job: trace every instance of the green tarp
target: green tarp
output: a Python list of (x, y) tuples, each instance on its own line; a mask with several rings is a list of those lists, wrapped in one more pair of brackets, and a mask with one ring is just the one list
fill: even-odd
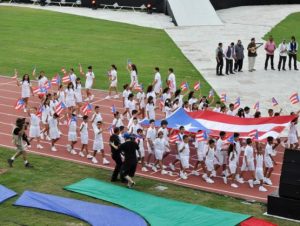
[(92, 178), (88, 178), (66, 187), (64, 189), (107, 201), (126, 208), (135, 212), (142, 216), (153, 226), (233, 226), (250, 217), (250, 216), (241, 214), (224, 211), (178, 201), (167, 199), (119, 186), (97, 180)]

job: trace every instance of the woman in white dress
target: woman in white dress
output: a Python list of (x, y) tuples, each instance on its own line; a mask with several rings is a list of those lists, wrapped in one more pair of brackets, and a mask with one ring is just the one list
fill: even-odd
[(186, 92), (183, 96), (181, 93), (181, 89), (180, 89), (176, 90), (176, 91), (174, 95), (174, 102), (177, 98), (179, 107), (182, 107), (183, 105), (183, 99), (186, 94), (187, 96), (187, 94)]
[(114, 64), (110, 66), (112, 67), (111, 68), (109, 72), (108, 71), (108, 75), (110, 83), (109, 90), (109, 95), (104, 99), (108, 99), (111, 98), (111, 92), (114, 91), (115, 91), (115, 95), (114, 97), (115, 99), (119, 98), (118, 92), (117, 89), (117, 68)]
[[(26, 75), (23, 75), (22, 81), (18, 81), (18, 79), (16, 80), (17, 82), (17, 86), (21, 86), (21, 97), (23, 100), (25, 104), (24, 112), (26, 112), (28, 108), (28, 103), (30, 96), (31, 93), (33, 97), (34, 96), (30, 81), (29, 75), (28, 74), (24, 74)], [(17, 76), (17, 72), (16, 70), (16, 74)]]
[(139, 115), (143, 116), (141, 117), (144, 118), (145, 118), (145, 105), (146, 107), (145, 100), (145, 94), (142, 88), (141, 87), (141, 91), (140, 91), (136, 94), (138, 106), (139, 106)]
[(149, 96), (146, 107), (146, 116), (150, 121), (151, 119), (155, 120), (155, 112), (156, 108), (153, 101), (153, 97), (151, 96)]
[(80, 110), (82, 106), (82, 101), (83, 101), (81, 89), (82, 89), (81, 82), (80, 78), (76, 78), (76, 83), (74, 91), (75, 89), (75, 100), (77, 107), (76, 111), (78, 116), (78, 117), (82, 117), (82, 115), (80, 115)]
[(41, 134), (41, 139), (47, 138), (45, 139), (50, 140), (51, 140), (48, 134), (49, 134), (49, 129), (48, 120), (51, 116), (50, 101), (50, 99), (48, 99), (47, 96), (43, 103), (42, 108), (42, 114), (41, 119), (43, 127)]
[(81, 65), (79, 65), (80, 74), (83, 76), (85, 75), (86, 77), (85, 85), (86, 93), (86, 97), (85, 101), (93, 100), (94, 96), (91, 92), (91, 91), (95, 77), (92, 66), (89, 66), (88, 69), (87, 73), (85, 74), (83, 70)]
[(155, 92), (158, 95), (160, 95), (162, 90), (162, 84), (160, 71), (159, 67), (155, 67), (154, 69), (155, 77), (154, 75), (154, 80), (152, 84)]
[(191, 91), (188, 96), (188, 101), (191, 112), (193, 110), (192, 107), (194, 104), (198, 102), (198, 99), (195, 97), (194, 92), (195, 91)]
[(76, 99), (75, 95), (75, 91), (73, 85), (73, 84), (74, 83), (70, 82), (65, 90), (65, 95), (66, 107), (68, 108), (70, 116), (72, 114), (74, 109), (76, 106), (76, 104), (75, 99)]
[(131, 82), (130, 85), (131, 88), (135, 86), (137, 83), (138, 85), (138, 73), (137, 68), (135, 64), (129, 64), (128, 67), (128, 69), (130, 73)]
[(156, 105), (156, 94), (154, 90), (153, 91), (153, 86), (151, 85), (149, 85), (147, 89), (146, 98), (147, 100), (151, 95), (153, 98), (154, 105)]
[(70, 68), (69, 74), (70, 80), (73, 84), (75, 88), (76, 84), (76, 81), (77, 77), (75, 73), (74, 74), (74, 69), (72, 68)]

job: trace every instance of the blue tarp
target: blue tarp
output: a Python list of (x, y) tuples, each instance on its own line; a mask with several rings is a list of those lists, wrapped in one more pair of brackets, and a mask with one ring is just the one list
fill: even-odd
[(10, 198), (15, 196), (16, 195), (18, 194), (12, 190), (9, 189), (2, 185), (0, 185), (0, 203), (1, 203)]
[(136, 214), (130, 211), (121, 208), (97, 204), (58, 196), (35, 192), (29, 191), (25, 191), (21, 196), (15, 203), (14, 205), (35, 208), (59, 213), (74, 217), (82, 220), (92, 225), (96, 226), (146, 226), (147, 224), (143, 218)]
[[(183, 108), (179, 108), (179, 109), (167, 118), (164, 120), (167, 120), (168, 124), (168, 128), (173, 129), (179, 129), (180, 126), (184, 126), (186, 131), (192, 132), (196, 132), (199, 130), (208, 131), (206, 132), (210, 131), (196, 120), (188, 115)], [(145, 119), (142, 122), (141, 120), (141, 124), (146, 126), (149, 125), (149, 120)], [(160, 126), (161, 120), (156, 120), (155, 122), (155, 126), (158, 127)]]

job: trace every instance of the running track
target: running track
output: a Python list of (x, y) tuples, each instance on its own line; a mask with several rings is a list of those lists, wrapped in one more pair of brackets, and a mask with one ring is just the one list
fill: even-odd
[[(275, 159), (278, 163), (275, 167), (274, 172), (271, 178), (273, 183), (273, 186), (266, 186), (268, 193), (259, 192), (257, 185), (254, 189), (249, 188), (248, 183), (242, 184), (236, 189), (224, 184), (221, 177), (214, 178), (215, 184), (208, 184), (201, 179), (202, 171), (200, 170), (200, 176), (189, 175), (187, 180), (180, 179), (178, 175), (179, 170), (177, 165), (177, 171), (172, 173), (174, 175), (161, 175), (160, 171), (156, 172), (142, 172), (140, 164), (138, 167), (137, 175), (146, 178), (165, 182), (187, 187), (235, 197), (247, 200), (253, 200), (265, 203), (267, 202), (267, 195), (273, 193), (278, 187), (281, 170), (284, 149), (282, 147), (277, 153)], [(0, 76), (0, 146), (10, 148), (14, 148), (11, 142), (11, 133), (12, 127), (17, 117), (27, 117), (27, 114), (22, 111), (18, 111), (14, 109), (15, 102), (20, 96), (21, 88), (16, 86), (15, 80), (4, 76)], [(68, 127), (63, 125), (60, 128), (62, 135), (56, 146), (58, 150), (57, 152), (50, 152), (50, 142), (43, 139), (41, 144), (45, 147), (41, 150), (36, 149), (36, 144), (34, 140), (29, 152), (40, 155), (74, 162), (79, 164), (83, 164), (99, 168), (112, 170), (114, 168), (114, 164), (110, 157), (110, 149), (107, 142), (104, 143), (106, 156), (111, 161), (110, 165), (102, 165), (102, 160), (99, 154), (98, 156), (99, 164), (94, 164), (90, 161), (77, 155), (71, 155), (66, 150)], [(108, 141), (109, 137), (109, 133), (108, 128), (112, 121), (113, 117), (111, 110), (112, 103), (113, 105), (114, 103), (118, 111), (123, 112), (122, 103), (121, 99), (104, 100), (105, 96), (107, 96), (107, 92), (100, 90), (93, 90), (95, 97), (92, 102), (93, 106), (98, 105), (100, 106), (101, 112), (103, 118), (105, 131), (104, 136), (104, 141)], [(33, 97), (30, 100), (30, 106), (38, 106), (39, 104), (37, 97)], [(196, 159), (195, 150), (191, 147), (191, 154), (192, 158), (189, 164), (193, 165)], [(167, 158), (164, 163), (166, 165), (174, 159), (174, 147), (172, 153)], [(93, 133), (90, 125), (89, 137), (90, 139), (89, 148), (93, 147), (92, 146)], [(80, 147), (80, 139), (79, 138), (75, 148), (77, 152)], [(163, 116), (161, 112), (157, 112), (158, 117), (162, 118)], [(191, 172), (192, 168), (191, 169), (187, 172)], [(4, 158), (2, 161), (6, 161)]]

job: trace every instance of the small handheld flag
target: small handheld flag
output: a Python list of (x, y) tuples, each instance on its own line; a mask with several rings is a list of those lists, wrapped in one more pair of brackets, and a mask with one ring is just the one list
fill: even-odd
[(278, 102), (277, 101), (273, 96), (272, 101), (272, 105), (273, 107), (278, 105)]
[(198, 132), (195, 137), (196, 141), (201, 142), (202, 141), (206, 141), (208, 139), (207, 132), (205, 131), (200, 131), (202, 132)]
[(134, 88), (133, 86), (134, 91), (141, 92), (143, 91), (143, 85), (141, 84), (135, 84)]
[(236, 100), (236, 102), (234, 104), (234, 109), (236, 109), (240, 107), (240, 98), (239, 96)]
[(294, 104), (300, 103), (299, 102), (299, 97), (298, 93), (294, 93), (289, 97), (291, 98), (289, 98), (291, 103)]
[(226, 93), (222, 93), (221, 96), (220, 101), (221, 99), (222, 104), (223, 103), (227, 102), (227, 97)]
[(47, 90), (51, 88), (51, 82), (49, 81), (47, 81), (45, 82), (43, 87), (47, 89)]
[(62, 82), (65, 83), (69, 83), (71, 80), (69, 75), (65, 75), (62, 79)]
[(42, 105), (40, 105), (40, 108), (39, 106), (37, 113), (35, 114), (39, 117), (43, 116), (42, 115), (42, 113), (44, 109)]
[(253, 130), (251, 131), (250, 131), (248, 135), (251, 139), (256, 140), (258, 140), (258, 130)]
[(169, 140), (171, 144), (172, 143), (175, 143), (181, 140), (179, 134), (175, 134), (171, 136)]
[(18, 110), (26, 108), (25, 107), (25, 103), (23, 99), (21, 98), (19, 99), (18, 99), (15, 105), (15, 109)]
[(184, 91), (189, 89), (188, 83), (186, 82), (182, 82), (180, 86), (181, 90)]
[(133, 62), (129, 59), (127, 59), (127, 65), (131, 65), (132, 63)]
[(200, 90), (201, 86), (200, 81), (199, 81), (195, 83), (194, 86), (194, 90), (196, 91)]
[(47, 88), (45, 87), (35, 87), (37, 88), (33, 88), (33, 92), (34, 94), (43, 95), (47, 94)]
[(259, 102), (256, 102), (253, 108), (257, 111), (259, 111)]
[(112, 113), (115, 114), (117, 110), (116, 109), (115, 105), (112, 105), (111, 110)]
[(231, 135), (227, 140), (227, 142), (233, 144), (234, 142), (234, 135)]
[(209, 92), (208, 98), (209, 97), (210, 98), (214, 97), (214, 92), (212, 88)]
[(110, 135), (113, 135), (114, 133), (114, 126), (113, 125), (109, 125), (111, 126), (108, 128)]
[(56, 112), (59, 116), (61, 113), (61, 112), (67, 108), (65, 104), (62, 102), (61, 102), (56, 106), (55, 110), (55, 114)]
[(55, 75), (52, 79), (51, 82), (54, 86), (55, 85), (59, 86), (61, 83), (61, 79), (59, 75)]
[(88, 115), (91, 111), (92, 113), (92, 105), (91, 104), (87, 102), (82, 108), (82, 111), (84, 115)]

